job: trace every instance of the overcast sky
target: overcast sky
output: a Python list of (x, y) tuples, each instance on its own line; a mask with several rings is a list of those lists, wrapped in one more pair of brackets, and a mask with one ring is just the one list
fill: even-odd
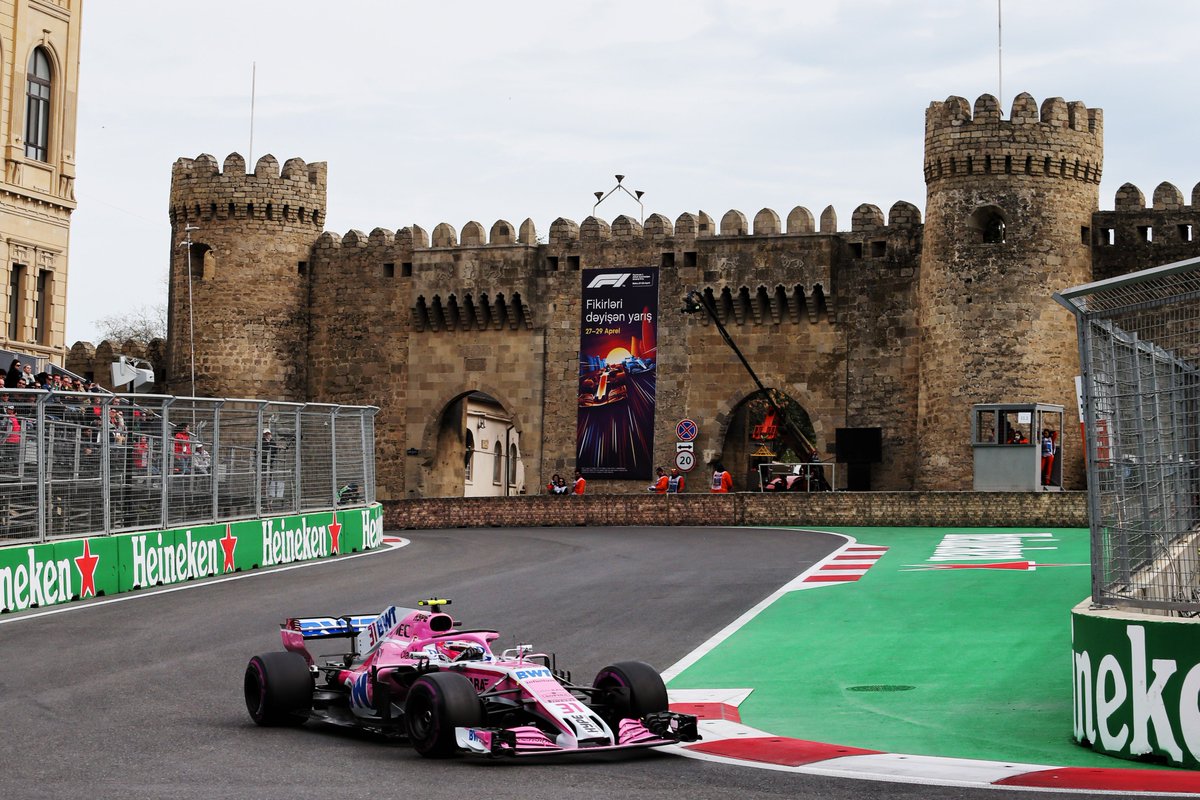
[[(752, 216), (766, 206), (785, 216), (797, 204), (818, 213), (832, 203), (845, 230), (854, 207), (866, 201), (886, 210), (899, 199), (924, 207), (922, 164), (924, 109), (932, 100), (997, 92), (997, 0), (779, 0), (412, 2), (405, 0), (206, 0), (189, 4), (157, 0), (87, 0), (84, 5), (77, 150), (77, 208), (72, 223), (66, 343), (96, 339), (96, 319), (164, 302), (171, 239), (167, 211), (171, 165), (177, 157), (250, 151), (251, 65), (258, 64), (252, 155), (329, 162), (328, 231), (450, 224), (534, 221), (541, 235), (559, 215), (581, 222), (591, 212), (594, 191), (612, 189), (616, 172), (645, 194), (645, 214), (704, 210), (717, 219), (732, 207)], [(1200, 102), (1195, 101), (1200, 3), (1184, 0), (1003, 0), (1003, 110), (1018, 92), (1076, 100), (1105, 109), (1105, 161), (1100, 208), (1110, 208), (1117, 186), (1132, 181), (1149, 197), (1160, 181), (1171, 181), (1188, 197), (1200, 177)], [(639, 209), (616, 195), (597, 214), (608, 220)]]

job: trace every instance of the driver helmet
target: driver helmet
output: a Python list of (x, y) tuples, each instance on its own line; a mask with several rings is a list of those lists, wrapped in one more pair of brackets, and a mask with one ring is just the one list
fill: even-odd
[(477, 642), (464, 640), (448, 640), (435, 643), (439, 653), (444, 658), (452, 662), (460, 660), (476, 660), (484, 657), (484, 650)]

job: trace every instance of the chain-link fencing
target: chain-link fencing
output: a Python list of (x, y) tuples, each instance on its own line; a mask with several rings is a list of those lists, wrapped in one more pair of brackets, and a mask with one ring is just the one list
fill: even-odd
[(165, 529), (268, 515), (275, 516), (375, 502), (374, 407), (284, 403), (251, 400), (6, 390), (0, 409), (0, 546), (149, 528)]
[(1093, 603), (1172, 612), (1192, 616), (1200, 614), (1200, 401), (1200, 259), (1193, 259), (1064, 291), (1055, 298), (1077, 315), (1081, 361), (1092, 543)]

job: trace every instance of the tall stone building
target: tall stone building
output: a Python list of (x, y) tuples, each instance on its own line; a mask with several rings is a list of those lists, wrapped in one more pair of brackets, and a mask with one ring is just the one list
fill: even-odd
[(4, 171), (0, 185), (0, 276), (6, 301), (0, 305), (0, 350), (36, 358), (41, 366), (50, 363), (62, 365), (65, 355), (65, 314), (70, 216), (76, 205), (74, 194), (76, 118), (82, 0), (0, 0), (0, 138), (3, 142)]
[[(705, 297), (764, 382), (792, 402), (821, 455), (830, 458), (838, 429), (879, 430), (883, 448), (870, 481), (876, 489), (968, 489), (972, 486), (971, 405), (988, 402), (1063, 404), (1064, 484), (1078, 489), (1083, 479), (1073, 378), (1077, 371), (1073, 319), (1049, 298), (1057, 289), (1162, 262), (1158, 248), (1174, 257), (1194, 255), (1199, 186), (1189, 207), (1170, 184), (1159, 187), (1149, 210), (1136, 187), (1123, 187), (1114, 212), (1097, 210), (1102, 160), (1102, 112), (1052, 97), (1040, 105), (1022, 93), (1005, 119), (995, 98), (934, 102), (926, 112), (927, 220), (911, 202), (859, 206), (841, 231), (834, 209), (761, 210), (751, 218), (734, 209), (715, 219), (702, 211), (676, 217), (556, 219), (542, 240), (531, 221), (419, 227), (324, 233), (325, 165), (262, 157), (249, 175), (241, 157), (181, 159), (174, 165), (170, 203), (173, 243), (171, 259), (170, 386), (176, 393), (190, 393), (193, 357), (197, 394), (379, 405), (377, 460), (381, 498), (463, 494), (473, 443), (463, 424), (464, 398), (487, 396), (505, 410), (522, 443), (520, 455), (530, 488), (575, 468), (586, 361), (582, 356), (584, 276), (593, 268), (637, 267), (652, 270), (658, 285), (652, 454), (654, 464), (670, 465), (677, 451), (676, 423), (687, 417), (698, 424), (691, 491), (705, 489), (704, 464), (721, 459), (734, 474), (736, 488), (751, 488), (763, 421), (756, 388), (709, 318), (680, 311), (689, 291)], [(643, 491), (641, 480), (592, 480), (590, 491)], [(624, 368), (642, 369), (634, 351)]]

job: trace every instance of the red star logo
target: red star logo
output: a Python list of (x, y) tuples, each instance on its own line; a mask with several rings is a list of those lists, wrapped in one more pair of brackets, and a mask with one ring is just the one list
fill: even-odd
[(79, 595), (81, 599), (89, 595), (96, 597), (96, 590), (94, 580), (94, 573), (100, 557), (90, 553), (90, 542), (84, 539), (83, 555), (74, 559), (76, 565), (80, 575), (81, 587)]
[(234, 558), (237, 542), (237, 538), (232, 535), (231, 525), (227, 524), (226, 536), (219, 540), (224, 553), (224, 561), (223, 572), (231, 572), (236, 570)]
[(334, 511), (332, 521), (328, 527), (331, 541), (331, 549), (333, 554), (339, 554), (339, 539), (341, 530), (343, 526), (337, 522), (336, 515)]

